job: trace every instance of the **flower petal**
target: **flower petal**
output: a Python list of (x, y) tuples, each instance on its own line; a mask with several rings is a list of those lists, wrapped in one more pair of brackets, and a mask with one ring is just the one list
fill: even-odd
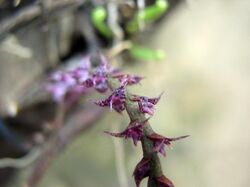
[(144, 158), (144, 156), (141, 161), (137, 164), (135, 169), (133, 173), (134, 179), (137, 187), (139, 187), (140, 184), (143, 179), (149, 176), (150, 170), (150, 160), (152, 159), (148, 158)]
[(100, 100), (94, 101), (95, 104), (101, 107), (104, 107), (109, 106), (109, 100), (107, 99), (103, 99), (105, 100)]
[(137, 84), (144, 78), (136, 75), (124, 74), (117, 74), (119, 75), (114, 75), (113, 78), (117, 78), (122, 84), (132, 85)]
[(182, 136), (174, 138), (168, 138), (158, 134), (154, 133), (153, 133), (149, 135), (148, 134), (148, 138), (152, 140), (154, 145), (154, 151), (157, 152), (161, 153), (164, 156), (166, 156), (165, 149), (165, 145), (170, 146), (172, 141), (174, 141), (182, 139), (188, 137), (189, 135)]
[(159, 101), (164, 92), (162, 92), (158, 97), (152, 98), (148, 98), (148, 102), (153, 103), (151, 104), (156, 105)]
[(141, 96), (133, 95), (133, 98), (131, 98), (131, 101), (135, 101), (138, 102), (139, 109), (142, 113), (146, 113), (152, 116), (153, 115), (155, 110), (154, 105), (157, 104), (161, 97), (161, 95), (164, 93), (161, 93), (158, 97), (154, 98), (150, 98), (143, 96)]
[(108, 134), (115, 137), (123, 137), (124, 136), (123, 132), (119, 133), (115, 133), (107, 131), (104, 131), (104, 133)]
[(146, 122), (150, 119), (149, 118), (147, 119), (141, 123), (137, 121), (131, 122), (130, 123), (127, 128), (123, 131), (119, 133), (115, 133), (106, 131), (104, 132), (112, 136), (117, 137), (124, 137), (125, 139), (130, 138), (132, 138), (134, 145), (137, 145), (137, 142), (140, 141), (143, 135), (143, 126), (148, 123)]
[(168, 178), (163, 175), (159, 177), (156, 177), (156, 180), (159, 185), (159, 187), (174, 187), (174, 185)]

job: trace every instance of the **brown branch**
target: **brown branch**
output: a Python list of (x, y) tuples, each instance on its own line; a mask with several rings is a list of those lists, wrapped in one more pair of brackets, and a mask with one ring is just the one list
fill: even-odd
[(67, 120), (66, 124), (59, 129), (58, 130), (54, 136), (50, 139), (42, 151), (41, 155), (40, 156), (36, 162), (34, 163), (27, 180), (27, 186), (30, 187), (36, 187), (39, 182), (47, 170), (51, 165), (52, 163), (60, 154), (66, 147), (68, 145), (79, 135), (90, 127), (104, 115), (104, 111), (101, 109), (97, 107), (92, 106), (88, 106), (87, 109), (82, 110), (72, 115), (69, 120)]
[(7, 18), (1, 22), (0, 27), (0, 35), (6, 33), (20, 25), (32, 20), (40, 16), (45, 12), (48, 14), (55, 12), (64, 8), (66, 8), (73, 7), (71, 8), (77, 7), (85, 3), (87, 1), (85, 0), (57, 0), (51, 1), (53, 0), (42, 0), (40, 5), (37, 3), (25, 8), (14, 14), (11, 17)]

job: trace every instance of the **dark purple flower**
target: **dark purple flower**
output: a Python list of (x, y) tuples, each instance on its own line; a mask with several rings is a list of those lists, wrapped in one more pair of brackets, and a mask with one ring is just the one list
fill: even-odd
[(58, 72), (55, 72), (49, 76), (49, 80), (50, 82), (45, 86), (47, 91), (51, 93), (52, 96), (55, 101), (59, 102), (64, 99), (65, 94), (68, 92), (69, 88), (75, 85), (76, 85), (76, 80), (70, 76), (67, 72), (60, 71), (56, 71)]
[(114, 75), (113, 78), (117, 78), (122, 84), (132, 85), (137, 84), (144, 78), (139, 76), (127, 74), (117, 74), (119, 75)]
[(150, 160), (152, 159), (143, 157), (141, 161), (137, 164), (135, 169), (133, 173), (134, 179), (137, 187), (139, 187), (140, 184), (143, 179), (149, 176), (150, 170)]
[(159, 187), (174, 187), (174, 185), (168, 178), (163, 175), (155, 178), (157, 182)]
[(109, 71), (110, 67), (109, 69), (108, 62), (105, 56), (100, 53), (100, 65), (96, 67), (95, 72), (95, 74), (102, 75), (106, 75)]
[[(47, 91), (50, 92), (54, 100), (58, 102), (62, 101), (67, 93), (72, 92), (77, 89), (73, 89), (76, 87), (79, 87), (79, 84), (78, 84), (76, 79), (68, 72), (56, 72), (50, 76), (50, 84), (49, 82), (46, 86)], [(77, 91), (79, 90), (78, 88)]]
[[(90, 75), (89, 74), (89, 67), (90, 69), (89, 62), (89, 61), (86, 57), (85, 60), (79, 66), (69, 69), (71, 70), (59, 71), (55, 72), (49, 76), (49, 83), (46, 84), (46, 89), (50, 92), (52, 96), (55, 101), (59, 102), (65, 99), (69, 98), (68, 96), (69, 94), (71, 99), (74, 95), (74, 97), (78, 97), (83, 93), (85, 93), (86, 89), (89, 87), (90, 83), (86, 81), (88, 81)], [(87, 82), (88, 84), (84, 83)]]
[(89, 91), (89, 89), (83, 85), (76, 85), (72, 87), (66, 92), (68, 93), (66, 93), (64, 98), (66, 102), (70, 105), (76, 102), (77, 100), (78, 102), (78, 99)]
[(140, 141), (143, 135), (143, 126), (148, 123), (146, 122), (150, 119), (146, 119), (143, 123), (142, 121), (141, 123), (137, 121), (131, 122), (130, 123), (126, 129), (122, 132), (118, 133), (114, 133), (105, 131), (105, 133), (106, 133), (112, 136), (119, 137), (124, 137), (125, 139), (130, 138), (132, 138), (135, 146), (136, 144), (137, 146), (137, 142)]
[(90, 78), (89, 78), (83, 82), (83, 84), (86, 88), (90, 88), (93, 87), (94, 84), (92, 79)]
[(93, 85), (96, 90), (102, 93), (108, 90), (108, 86), (107, 77), (110, 72), (110, 68), (108, 67), (108, 63), (106, 58), (102, 55), (100, 53), (100, 58), (101, 62), (99, 66), (96, 67), (92, 77)]
[(158, 152), (164, 156), (166, 156), (165, 147), (165, 145), (170, 146), (172, 141), (180, 140), (181, 139), (188, 137), (189, 135), (177, 137), (175, 138), (168, 138), (158, 134), (154, 133), (153, 133), (149, 135), (148, 134), (148, 138), (152, 140), (154, 145), (154, 151), (157, 152)]
[(68, 73), (72, 74), (71, 75), (73, 79), (74, 78), (78, 83), (82, 83), (86, 81), (90, 76), (89, 74), (89, 70), (86, 69), (81, 67), (79, 67), (75, 69)]
[(106, 75), (102, 75), (94, 74), (92, 78), (93, 85), (96, 90), (102, 93), (108, 90), (108, 86), (107, 77)]
[(91, 66), (90, 57), (88, 54), (87, 56), (83, 57), (79, 65), (79, 67), (86, 70), (90, 70)]
[(107, 99), (94, 101), (95, 104), (101, 107), (109, 107), (110, 106), (110, 102), (108, 97)]
[(56, 82), (61, 81), (63, 73), (62, 71), (59, 71), (55, 72), (49, 75), (49, 81)]
[(99, 67), (99, 72), (101, 69), (101, 72), (106, 72), (104, 73), (112, 75), (117, 73), (121, 71), (120, 70), (111, 66), (110, 65), (108, 62), (108, 60), (104, 55), (100, 53), (100, 59), (101, 63)]
[(46, 90), (51, 94), (53, 99), (57, 102), (59, 102), (63, 100), (66, 93), (68, 89), (68, 87), (61, 83), (56, 83), (58, 84), (50, 84), (46, 85)]
[(142, 113), (146, 113), (150, 115), (153, 115), (155, 110), (154, 105), (156, 105), (160, 99), (163, 93), (161, 93), (158, 97), (154, 98), (150, 98), (143, 96), (139, 96), (135, 95), (133, 96), (135, 97), (130, 100), (138, 102), (139, 109)]
[(125, 109), (125, 90), (124, 86), (122, 86), (113, 91), (113, 92), (107, 99), (98, 101), (95, 101), (95, 105), (96, 104), (102, 107), (110, 107), (111, 111), (113, 109), (120, 113)]
[(75, 85), (76, 84), (76, 80), (67, 72), (57, 71), (59, 72), (56, 72), (50, 75), (49, 78), (50, 82), (53, 83), (57, 84), (58, 83), (64, 84), (66, 87), (69, 86)]

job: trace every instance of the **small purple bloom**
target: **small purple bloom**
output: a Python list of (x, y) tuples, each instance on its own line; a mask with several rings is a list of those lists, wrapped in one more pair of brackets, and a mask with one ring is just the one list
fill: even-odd
[(143, 96), (139, 96), (135, 95), (133, 96), (135, 97), (130, 100), (138, 102), (139, 108), (139, 110), (143, 113), (148, 113), (149, 115), (153, 115), (155, 110), (154, 105), (156, 105), (160, 99), (163, 93), (158, 96), (159, 97), (154, 98), (150, 98)]
[(88, 80), (90, 75), (89, 74), (89, 69), (88, 60), (85, 59), (84, 63), (83, 63), (79, 66), (69, 70), (55, 72), (49, 76), (49, 82), (46, 86), (46, 89), (51, 93), (54, 100), (58, 102), (68, 98), (69, 94), (71, 99), (73, 96), (77, 98), (78, 97), (83, 93), (85, 93), (86, 89), (91, 86)]
[(63, 100), (65, 95), (67, 91), (67, 86), (63, 85), (65, 84), (58, 83), (56, 84), (52, 84), (46, 85), (46, 90), (51, 93), (51, 94), (53, 98), (56, 102), (59, 102)]
[(94, 101), (95, 104), (101, 107), (109, 107), (110, 103), (109, 105), (110, 102), (109, 99), (103, 99), (105, 100), (100, 100)]
[(101, 61), (100, 65), (96, 67), (92, 77), (93, 85), (96, 90), (102, 93), (107, 91), (109, 87), (108, 88), (108, 83), (107, 79), (109, 74), (111, 75), (115, 70), (110, 67), (109, 66), (107, 60), (104, 55), (100, 54), (100, 61)]
[(124, 86), (122, 86), (113, 91), (113, 92), (107, 99), (98, 101), (95, 101), (95, 104), (100, 106), (103, 107), (110, 107), (111, 111), (113, 109), (120, 113), (125, 109), (125, 90)]
[(52, 74), (49, 76), (49, 80), (53, 83), (58, 84), (56, 83), (61, 83), (65, 85), (66, 86), (71, 86), (75, 84), (76, 84), (76, 80), (67, 72), (57, 71), (59, 72), (56, 72)]
[(89, 78), (83, 82), (83, 84), (86, 88), (90, 88), (93, 87), (94, 84), (92, 79), (90, 78)]
[(148, 138), (152, 140), (154, 145), (154, 151), (157, 152), (158, 152), (164, 156), (166, 156), (165, 147), (165, 145), (170, 146), (172, 141), (180, 140), (181, 139), (188, 137), (189, 135), (177, 137), (175, 138), (168, 138), (158, 134), (154, 133), (153, 133), (149, 135), (148, 134)]
[(132, 85), (137, 84), (144, 78), (136, 75), (124, 74), (117, 74), (119, 75), (114, 75), (113, 78), (117, 78), (122, 84)]
[(105, 133), (106, 133), (112, 136), (117, 137), (124, 137), (125, 139), (130, 138), (134, 139), (133, 140), (134, 145), (137, 145), (137, 142), (140, 141), (143, 135), (143, 126), (148, 123), (146, 122), (150, 119), (146, 119), (145, 121), (141, 123), (137, 121), (131, 122), (130, 123), (126, 129), (122, 132), (118, 133), (114, 133), (105, 131)]
[(143, 157), (141, 161), (137, 164), (135, 169), (133, 173), (134, 179), (137, 187), (139, 187), (141, 182), (144, 178), (148, 177), (150, 173), (150, 160), (152, 159)]
[(121, 71), (111, 66), (110, 65), (108, 62), (108, 60), (104, 55), (100, 53), (100, 59), (101, 63), (99, 67), (96, 71), (103, 72), (101, 73), (105, 72), (105, 74), (111, 74), (109, 75), (114, 74), (119, 72)]
[(122, 86), (117, 89), (113, 91), (112, 95), (110, 97), (110, 106), (111, 110), (113, 108), (119, 113), (121, 113), (125, 108), (125, 99), (126, 101), (125, 92), (125, 88), (126, 87)]
[(73, 77), (69, 74), (65, 73), (64, 75), (63, 73), (62, 80), (61, 82), (65, 84), (67, 86), (73, 86), (77, 84), (76, 78), (75, 80), (74, 77)]
[(88, 79), (90, 75), (89, 74), (88, 70), (80, 67), (79, 67), (75, 69), (70, 72), (71, 76), (79, 83), (82, 83)]
[(102, 93), (108, 90), (107, 76), (105, 75), (101, 75), (95, 74), (94, 76), (93, 74), (92, 80), (94, 88), (98, 91)]
[(107, 76), (108, 72), (108, 64), (106, 58), (102, 55), (100, 53), (101, 64), (95, 68), (95, 70), (92, 77), (93, 85), (96, 90), (102, 93), (108, 90)]
[(95, 72), (96, 75), (105, 75), (109, 72), (108, 63), (105, 57), (104, 56), (100, 54), (100, 58), (101, 62), (99, 66), (96, 67)]
[(56, 102), (58, 102), (62, 101), (65, 97), (65, 96), (68, 92), (72, 90), (72, 88), (78, 85), (76, 79), (73, 77), (72, 77), (70, 73), (66, 72), (56, 72), (49, 77), (49, 78), (51, 82), (46, 85), (46, 88), (48, 92), (50, 92), (53, 98)]
[(54, 82), (61, 81), (63, 73), (64, 72), (58, 71), (56, 72), (55, 72), (49, 75), (49, 80)]
[(84, 57), (83, 57), (80, 63), (79, 67), (86, 70), (90, 70), (91, 66), (90, 60), (90, 56), (89, 55)]

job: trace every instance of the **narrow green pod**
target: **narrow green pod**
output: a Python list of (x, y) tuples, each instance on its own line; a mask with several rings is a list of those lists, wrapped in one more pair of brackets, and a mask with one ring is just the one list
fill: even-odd
[(130, 21), (126, 27), (126, 30), (130, 33), (136, 32), (139, 28), (139, 23), (141, 22), (145, 22), (147, 23), (152, 22), (158, 19), (165, 13), (169, 6), (168, 1), (166, 0), (156, 0), (156, 2), (154, 5), (147, 7), (143, 10), (139, 11), (132, 21), (131, 22)]
[(145, 21), (146, 22), (151, 22), (156, 20), (160, 18), (166, 11), (168, 7), (168, 2), (165, 0), (157, 0), (155, 4), (155, 5), (149, 7), (144, 10), (145, 11), (140, 11), (138, 15), (138, 18)]
[(105, 21), (107, 17), (107, 13), (105, 8), (103, 7), (96, 7), (91, 13), (91, 20), (95, 28), (102, 34), (108, 38), (111, 38), (113, 35), (112, 31), (110, 29), (105, 22)]
[(129, 51), (129, 55), (134, 58), (138, 60), (147, 61), (159, 61), (165, 59), (165, 54), (163, 50), (156, 50), (144, 47), (138, 46), (134, 46), (132, 47), (127, 51)]

